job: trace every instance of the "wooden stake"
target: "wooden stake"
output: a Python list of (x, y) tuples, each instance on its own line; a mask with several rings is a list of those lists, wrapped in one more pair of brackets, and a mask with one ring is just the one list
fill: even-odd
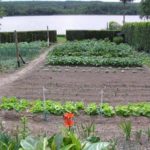
[(44, 120), (47, 121), (47, 117), (46, 104), (46, 99), (45, 94), (46, 90), (44, 86), (43, 87), (43, 101), (44, 113)]
[(16, 47), (16, 54), (17, 62), (17, 66), (20, 67), (19, 53), (18, 43), (18, 39), (16, 29), (14, 32), (15, 43)]
[(50, 44), (49, 35), (49, 29), (47, 25), (47, 44), (48, 48)]
[(101, 93), (101, 107), (103, 103), (103, 98), (104, 92), (102, 88)]

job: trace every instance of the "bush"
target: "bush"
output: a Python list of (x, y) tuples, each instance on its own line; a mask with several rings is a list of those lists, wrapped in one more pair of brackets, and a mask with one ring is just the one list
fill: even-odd
[[(47, 31), (31, 31), (27, 32), (18, 32), (18, 41), (21, 42), (25, 42), (40, 41), (47, 41)], [(13, 43), (14, 41), (14, 33), (12, 32), (1, 32), (0, 35), (0, 43), (6, 43), (4, 42)], [(50, 42), (56, 42), (57, 40), (57, 35), (56, 31), (49, 31), (49, 38)]]
[(123, 37), (119, 36), (118, 37), (114, 37), (113, 40), (113, 42), (117, 43), (115, 44), (120, 44), (124, 42), (124, 41)]
[(100, 30), (102, 31), (98, 30), (100, 31), (93, 30), (89, 31), (91, 30), (70, 30), (66, 31), (66, 36), (67, 40), (72, 41), (77, 40), (92, 39), (98, 39), (96, 40), (108, 38), (111, 42), (112, 41), (114, 36), (115, 36), (120, 32), (118, 31), (114, 31)]
[(125, 41), (136, 48), (138, 50), (143, 51), (150, 52), (150, 22), (141, 22), (139, 23), (128, 23), (123, 26), (123, 31), (125, 35)]
[(109, 23), (109, 30), (121, 30), (122, 27), (119, 23), (112, 21), (110, 22)]

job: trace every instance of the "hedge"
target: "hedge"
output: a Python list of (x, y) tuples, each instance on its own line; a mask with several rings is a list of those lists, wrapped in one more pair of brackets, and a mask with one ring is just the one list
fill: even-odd
[(137, 49), (137, 50), (142, 51), (150, 52), (150, 22), (142, 22), (138, 23), (128, 23), (123, 26), (123, 31), (125, 35), (125, 42), (126, 42)]
[[(42, 41), (46, 41), (47, 39), (47, 31), (31, 31), (27, 32), (18, 32), (18, 41), (21, 42), (29, 42), (41, 40)], [(0, 43), (4, 43), (6, 42), (10, 43), (14, 42), (14, 33), (12, 32), (0, 32)], [(56, 42), (57, 40), (57, 35), (56, 31), (49, 31), (49, 36), (50, 42)]]
[(66, 32), (66, 36), (67, 40), (71, 41), (78, 40), (91, 39), (95, 39), (100, 40), (98, 39), (103, 39), (107, 38), (112, 41), (113, 39), (113, 37), (117, 36), (117, 34), (121, 31), (115, 31), (99, 30), (67, 30)]

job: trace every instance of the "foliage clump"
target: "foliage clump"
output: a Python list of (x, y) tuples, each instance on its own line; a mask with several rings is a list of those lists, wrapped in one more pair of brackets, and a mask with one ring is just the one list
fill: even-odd
[(123, 67), (129, 67), (142, 66), (142, 62), (138, 54), (133, 48), (126, 44), (120, 43), (122, 44), (117, 44), (113, 42), (99, 40), (101, 41), (93, 40), (83, 40), (85, 41), (80, 41), (68, 42), (61, 45), (55, 47), (52, 52), (50, 52), (47, 58), (47, 64), (54, 65), (73, 65), (92, 66), (104, 66)]

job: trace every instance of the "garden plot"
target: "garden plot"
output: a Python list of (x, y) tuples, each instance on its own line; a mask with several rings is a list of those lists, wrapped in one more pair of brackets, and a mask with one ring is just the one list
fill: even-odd
[[(30, 100), (43, 99), (43, 94), (42, 90), (44, 86), (47, 89), (45, 93), (47, 99), (52, 99), (55, 101), (59, 101), (64, 102), (70, 100), (75, 101), (81, 101), (85, 103), (85, 104), (94, 102), (100, 104), (101, 96), (100, 92), (102, 88), (104, 91), (103, 100), (113, 106), (116, 106), (122, 104), (126, 104), (129, 102), (149, 102), (150, 98), (150, 72), (148, 68), (140, 67), (136, 67), (132, 68), (126, 67), (121, 68), (121, 67), (116, 68), (108, 67), (82, 67), (76, 66), (72, 67), (66, 66), (50, 66), (52, 65), (45, 66), (45, 61), (39, 61), (33, 68), (17, 78), (14, 81), (0, 87), (0, 96), (9, 96), (7, 97), (15, 96), (19, 98), (25, 98)], [(124, 143), (123, 137), (120, 130), (118, 130), (118, 124), (123, 120), (131, 120), (133, 124), (133, 130), (134, 134), (136, 131), (141, 129), (145, 130), (149, 127), (150, 121), (149, 117), (130, 117), (126, 118), (117, 116), (110, 118), (103, 117), (99, 115), (95, 116), (90, 116), (82, 113), (78, 116), (77, 114), (75, 117), (75, 124), (79, 125), (77, 124), (88, 122), (93, 122), (97, 128), (96, 132), (102, 139), (107, 140), (116, 137), (119, 141), (120, 145), (118, 145), (118, 149), (121, 150)], [(14, 126), (18, 125), (21, 116), (26, 115), (29, 119), (29, 127), (34, 134), (47, 132), (45, 133), (51, 134), (57, 131), (61, 131), (59, 127), (63, 126), (63, 120), (62, 116), (57, 116), (49, 115), (47, 122), (43, 121), (43, 114), (30, 114), (29, 112), (25, 112), (7, 111), (1, 110), (0, 116), (1, 120), (4, 120), (6, 124), (7, 130), (11, 130)], [(146, 143), (146, 139), (143, 139), (143, 145), (135, 144), (131, 145), (132, 149), (137, 150), (135, 146), (138, 146), (139, 149), (149, 149), (149, 143)], [(4, 77), (8, 75), (0, 76), (0, 80)], [(132, 138), (135, 138), (133, 133)]]

